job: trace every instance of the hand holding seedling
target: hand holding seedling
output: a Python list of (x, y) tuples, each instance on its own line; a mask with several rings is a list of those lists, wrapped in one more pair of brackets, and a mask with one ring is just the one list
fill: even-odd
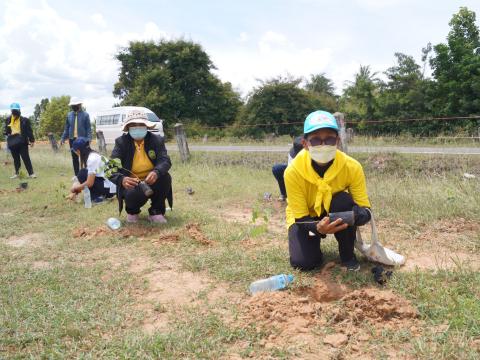
[(155, 171), (151, 171), (147, 176), (144, 181), (149, 185), (153, 185), (156, 181), (158, 178), (158, 176), (156, 172)]
[(317, 225), (317, 231), (321, 234), (333, 234), (339, 231), (346, 229), (349, 225), (345, 223), (344, 224), (342, 219), (340, 218), (336, 219), (335, 221), (331, 222), (328, 216), (326, 216), (320, 220)]
[(135, 188), (138, 184), (139, 180), (138, 178), (134, 178), (125, 176), (122, 180), (122, 186), (126, 189), (131, 189)]

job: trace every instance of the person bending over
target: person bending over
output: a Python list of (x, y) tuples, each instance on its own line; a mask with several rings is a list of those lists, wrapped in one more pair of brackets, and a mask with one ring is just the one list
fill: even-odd
[(87, 138), (80, 137), (75, 139), (72, 144), (72, 151), (79, 157), (81, 168), (77, 175), (78, 182), (73, 185), (71, 189), (71, 194), (77, 194), (82, 191), (85, 187), (88, 187), (91, 193), (92, 201), (96, 203), (102, 202), (104, 199), (113, 197), (116, 192), (116, 185), (106, 179), (103, 171), (104, 163), (100, 154), (91, 149)]
[(294, 139), (293, 145), (288, 154), (288, 163), (278, 163), (273, 165), (272, 170), (273, 175), (278, 183), (280, 194), (279, 201), (286, 201), (287, 196), (286, 193), (284, 178), (284, 173), (287, 167), (296, 156), (303, 148), (302, 139), (303, 139), (302, 135)]

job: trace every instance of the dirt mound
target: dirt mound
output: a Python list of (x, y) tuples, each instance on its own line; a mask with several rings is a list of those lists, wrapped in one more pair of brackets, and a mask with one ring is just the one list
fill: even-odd
[(203, 233), (200, 228), (200, 225), (197, 223), (190, 223), (185, 226), (187, 233), (191, 238), (204, 245), (213, 245), (213, 241), (207, 238)]
[(101, 236), (115, 235), (122, 238), (136, 237), (140, 240), (148, 240), (154, 243), (161, 242), (177, 242), (180, 237), (178, 233), (166, 233), (156, 228), (141, 226), (128, 226), (114, 231), (104, 226), (92, 229), (93, 228), (83, 227), (75, 229), (72, 234), (74, 238), (84, 238), (88, 240)]
[[(255, 324), (271, 334), (268, 338), (269, 347), (298, 337), (299, 342), (307, 340), (310, 349), (321, 343), (335, 348), (345, 344), (360, 341), (365, 332), (365, 327), (373, 328), (377, 331), (384, 329), (415, 329), (415, 324), (417, 320), (417, 313), (414, 307), (405, 299), (388, 290), (373, 288), (357, 290), (351, 290), (333, 279), (331, 271), (335, 264), (328, 264), (316, 278), (313, 286), (290, 290), (270, 293), (260, 293), (253, 296), (245, 302), (240, 320), (249, 324)], [(327, 333), (333, 330), (334, 335)]]
[(368, 289), (356, 290), (344, 296), (341, 300), (342, 306), (332, 313), (334, 322), (343, 322), (346, 320), (355, 324), (359, 323), (366, 320), (375, 325), (390, 322), (396, 325), (401, 325), (402, 321), (407, 321), (417, 318), (417, 312), (407, 300), (399, 296), (388, 290), (380, 290), (373, 287)]
[(331, 270), (337, 265), (333, 262), (328, 262), (324, 267), (320, 273), (316, 276), (314, 284), (312, 287), (303, 287), (298, 290), (299, 294), (303, 295), (307, 295), (317, 302), (328, 302), (340, 299), (349, 291), (346, 286), (342, 284), (337, 280), (332, 280)]

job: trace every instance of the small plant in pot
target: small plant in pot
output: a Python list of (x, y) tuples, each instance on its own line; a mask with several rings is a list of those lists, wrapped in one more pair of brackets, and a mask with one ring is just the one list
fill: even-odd
[(103, 156), (102, 155), (102, 160), (104, 165), (101, 169), (104, 173), (106, 178), (110, 179), (112, 175), (120, 170), (120, 169), (125, 171), (132, 175), (132, 176), (138, 180), (138, 185), (146, 197), (149, 197), (153, 195), (153, 191), (147, 183), (143, 181), (130, 171), (126, 169), (121, 166), (121, 160), (117, 158), (113, 159), (109, 159)]

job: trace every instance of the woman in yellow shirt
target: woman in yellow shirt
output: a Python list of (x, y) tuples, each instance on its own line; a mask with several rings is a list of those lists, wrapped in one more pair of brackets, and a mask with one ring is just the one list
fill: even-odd
[[(115, 145), (111, 157), (120, 159), (123, 168), (109, 178), (117, 187), (117, 196), (119, 200), (119, 209), (122, 210), (124, 201), (127, 214), (127, 222), (134, 223), (138, 221), (142, 206), (150, 199), (151, 203), (149, 210), (149, 221), (157, 223), (166, 223), (165, 212), (165, 202), (167, 198), (171, 199), (172, 188), (171, 183), (171, 177), (168, 171), (172, 165), (166, 150), (163, 137), (153, 134), (147, 130), (154, 125), (149, 122), (146, 114), (142, 111), (135, 110), (128, 113), (122, 130), (126, 133), (115, 140)], [(146, 195), (142, 184), (143, 182), (149, 185), (154, 192), (150, 196)]]
[[(320, 246), (320, 240), (328, 234), (333, 234), (338, 242), (340, 258), (343, 266), (350, 270), (356, 271), (361, 268), (354, 254), (354, 245), (356, 233), (356, 226), (365, 225), (370, 219), (370, 214), (367, 209), (370, 205), (366, 189), (365, 178), (361, 164), (336, 148), (339, 142), (337, 122), (331, 113), (323, 111), (315, 111), (307, 116), (304, 125), (304, 132), (303, 149), (295, 158), (285, 171), (285, 181), (288, 204), (286, 210), (286, 217), (288, 229), (290, 260), (292, 266), (305, 270), (312, 269), (321, 265), (323, 258)], [(348, 211), (354, 211), (354, 225), (348, 225), (340, 219), (330, 222), (328, 213)]]
[(35, 141), (32, 129), (28, 118), (21, 116), (21, 111), (19, 103), (12, 103), (10, 106), (11, 112), (11, 116), (7, 118), (5, 126), (5, 134), (7, 137), (7, 145), (11, 152), (14, 162), (15, 174), (11, 178), (17, 178), (21, 165), (20, 157), (22, 159), (30, 178), (36, 178), (31, 161), (28, 147), (29, 145), (33, 147)]

